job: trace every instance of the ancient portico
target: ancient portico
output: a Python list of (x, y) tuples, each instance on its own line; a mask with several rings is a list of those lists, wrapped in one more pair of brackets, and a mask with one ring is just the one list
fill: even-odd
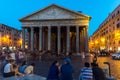
[(90, 18), (90, 17), (79, 12), (75, 12), (53, 4), (49, 6), (31, 14), (25, 17), (20, 19), (21, 23), (22, 21), (23, 35), (23, 48), (25, 48), (25, 32), (27, 31), (29, 35), (28, 43), (29, 43), (28, 45), (31, 50), (36, 50), (34, 49), (41, 50), (46, 50), (57, 51), (59, 55), (62, 52), (66, 52), (68, 54), (70, 52), (80, 53), (81, 52), (88, 52), (88, 29)]

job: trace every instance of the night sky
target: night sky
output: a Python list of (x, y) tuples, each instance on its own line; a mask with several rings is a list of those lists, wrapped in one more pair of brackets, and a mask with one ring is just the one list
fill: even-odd
[(5, 24), (12, 27), (19, 29), (21, 29), (21, 25), (22, 26), (20, 22), (19, 23), (19, 19), (30, 14), (43, 8), (44, 8), (49, 5), (54, 4), (67, 8), (74, 11), (82, 11), (82, 13), (88, 15), (92, 17), (91, 22), (90, 20), (89, 31), (89, 36), (92, 35), (99, 26), (112, 11), (119, 5), (120, 5), (120, 0), (0, 0), (0, 22), (1, 24)]

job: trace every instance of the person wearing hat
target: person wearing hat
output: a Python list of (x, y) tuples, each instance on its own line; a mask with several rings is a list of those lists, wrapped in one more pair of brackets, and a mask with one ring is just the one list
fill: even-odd
[(61, 80), (73, 80), (73, 72), (74, 72), (73, 68), (71, 64), (71, 59), (70, 58), (66, 58), (64, 61), (64, 63), (61, 67), (61, 78), (60, 76)]

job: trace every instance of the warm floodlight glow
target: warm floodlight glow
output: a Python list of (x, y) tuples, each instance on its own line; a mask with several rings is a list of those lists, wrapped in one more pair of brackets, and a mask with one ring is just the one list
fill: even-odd
[(120, 51), (120, 47), (118, 47), (118, 51)]
[(96, 39), (95, 43), (98, 44), (98, 41)]
[(101, 38), (101, 41), (104, 42), (105, 40), (105, 38)]
[(110, 50), (112, 50), (112, 47), (110, 47)]

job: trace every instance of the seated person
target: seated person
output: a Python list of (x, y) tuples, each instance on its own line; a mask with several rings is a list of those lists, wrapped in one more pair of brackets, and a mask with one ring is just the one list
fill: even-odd
[(24, 72), (25, 74), (30, 75), (28, 74), (33, 74), (34, 72), (34, 65), (36, 64), (33, 63), (28, 66), (26, 68)]
[(11, 60), (8, 60), (8, 62), (4, 67), (3, 75), (4, 77), (8, 77), (15, 76), (15, 72), (13, 68), (13, 66), (15, 62), (13, 59), (9, 59)]
[(21, 64), (18, 68), (18, 70), (19, 72), (24, 74), (25, 69), (27, 66), (27, 62), (25, 61), (22, 63)]

